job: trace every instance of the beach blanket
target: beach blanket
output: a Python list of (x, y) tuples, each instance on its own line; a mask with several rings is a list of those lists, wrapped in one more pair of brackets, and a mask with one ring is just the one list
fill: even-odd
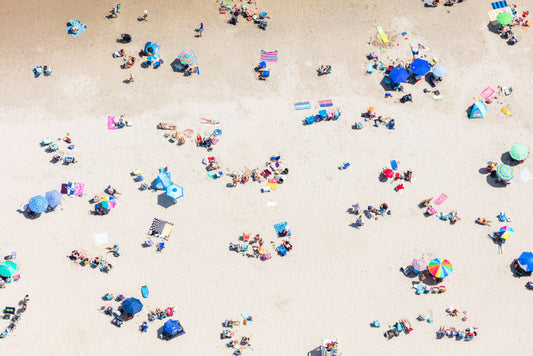
[[(274, 225), (274, 228), (278, 236), (279, 237), (280, 237), (279, 234), (281, 231), (285, 230), (288, 225), (288, 223), (287, 222), (283, 222)], [(282, 236), (285, 237), (292, 237), (290, 229), (288, 229), (288, 232), (286, 236)]]
[(394, 171), (398, 170), (398, 164), (396, 160), (392, 160), (390, 161), (391, 167)]
[[(70, 23), (71, 25), (66, 28), (67, 33), (71, 35), (71, 36), (75, 38), (77, 37), (86, 30), (87, 26), (81, 22), (77, 20), (73, 20), (75, 21), (70, 21)], [(71, 32), (71, 31), (73, 27), (77, 27), (78, 29), (79, 30), (75, 33)]]
[(491, 3), (493, 9), (496, 9), (503, 8), (508, 6), (506, 1), (499, 1)]
[(113, 130), (117, 129), (115, 121), (115, 117), (113, 116), (108, 116), (107, 119), (108, 120), (107, 125), (109, 130)]
[(169, 237), (171, 231), (174, 224), (171, 223), (160, 219), (154, 218), (154, 219), (150, 228), (148, 232), (148, 236), (149, 235), (157, 237)]
[(262, 50), (261, 51), (260, 59), (261, 61), (272, 62), (277, 62), (278, 56), (277, 58), (278, 53), (277, 49), (276, 51), (267, 52)]
[(295, 109), (296, 110), (301, 110), (310, 109), (311, 107), (309, 101), (305, 101), (307, 102), (302, 102), (294, 103)]
[(103, 233), (94, 234), (94, 246), (98, 246), (101, 244), (107, 244), (108, 242), (108, 237), (107, 233), (103, 232)]
[(523, 182), (526, 182), (533, 178), (532, 177), (528, 169), (527, 168), (523, 168), (519, 173), (520, 177)]
[(67, 183), (63, 183), (61, 186), (61, 194), (73, 195), (75, 191), (75, 183), (69, 182)]
[(511, 113), (507, 108), (503, 107), (500, 109), (505, 115), (510, 116), (511, 116)]
[(443, 203), (447, 198), (447, 197), (448, 196), (443, 193), (442, 193), (432, 202), (436, 205), (439, 205)]
[(76, 183), (75, 187), (74, 188), (74, 195), (78, 197), (82, 197), (84, 192), (84, 184), (82, 183)]
[(505, 12), (510, 14), (510, 15), (514, 16), (511, 8), (507, 6), (508, 7), (499, 8), (488, 12), (489, 17), (492, 22), (497, 21), (497, 17), (500, 13)]
[(331, 99), (329, 100), (324, 100), (318, 101), (320, 107), (329, 107), (333, 106), (332, 100)]
[(486, 100), (487, 99), (495, 93), (495, 90), (490, 87), (487, 87), (486, 89), (481, 92), (480, 96), (484, 99)]

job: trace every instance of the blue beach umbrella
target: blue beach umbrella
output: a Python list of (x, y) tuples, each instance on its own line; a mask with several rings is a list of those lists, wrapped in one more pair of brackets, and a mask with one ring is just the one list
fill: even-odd
[(48, 200), (44, 197), (40, 195), (36, 195), (30, 199), (29, 203), (28, 203), (30, 210), (36, 213), (41, 213), (47, 210), (49, 204)]
[(394, 83), (402, 83), (406, 82), (406, 81), (409, 76), (409, 75), (406, 70), (402, 67), (394, 67), (389, 74), (389, 76)]
[(430, 66), (428, 62), (428, 61), (418, 58), (411, 63), (411, 69), (415, 74), (420, 75), (424, 75), (430, 71)]
[(531, 252), (523, 252), (517, 260), (520, 266), (524, 271), (529, 272), (533, 271), (533, 253)]
[(139, 300), (135, 298), (129, 298), (125, 300), (124, 299), (123, 305), (122, 305), (125, 312), (129, 314), (135, 314), (141, 311), (143, 307), (143, 305), (140, 300)]
[(45, 196), (48, 201), (48, 205), (53, 208), (61, 204), (62, 200), (62, 195), (57, 190), (54, 190), (47, 192)]
[(175, 200), (176, 200), (179, 198), (183, 197), (183, 188), (175, 184), (173, 184), (167, 188), (166, 191), (166, 195), (171, 198)]
[(504, 181), (510, 181), (514, 176), (513, 170), (510, 166), (503, 164), (499, 164), (496, 169), (496, 173), (499, 178)]
[(151, 42), (147, 42), (145, 46), (145, 52), (151, 53), (153, 54), (157, 54), (159, 51), (160, 47), (155, 43)]

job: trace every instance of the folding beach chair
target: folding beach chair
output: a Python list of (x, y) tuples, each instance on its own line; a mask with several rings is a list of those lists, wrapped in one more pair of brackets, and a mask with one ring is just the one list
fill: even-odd
[(164, 242), (160, 242), (162, 243), (158, 243), (157, 250), (157, 252), (161, 252), (165, 247), (165, 246)]

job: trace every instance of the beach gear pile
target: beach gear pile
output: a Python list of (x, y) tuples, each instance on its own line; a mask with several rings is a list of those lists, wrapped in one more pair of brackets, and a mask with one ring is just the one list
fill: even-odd
[[(234, 251), (250, 258), (254, 257), (266, 261), (272, 258), (271, 253), (265, 249), (263, 241), (258, 233), (253, 239), (250, 240), (251, 234), (243, 233), (240, 237), (240, 243), (230, 243), (229, 246), (230, 251)], [(279, 243), (272, 242), (273, 247), (281, 257), (286, 256), (293, 248), (293, 246), (289, 240), (292, 236), (291, 229), (287, 222), (282, 222), (274, 225), (274, 229), (278, 238), (284, 239)], [(250, 245), (252, 249), (251, 254), (249, 249)]]
[(245, 172), (241, 174), (228, 174), (232, 179), (231, 186), (236, 187), (240, 184), (244, 184), (251, 180), (260, 183), (267, 182), (260, 190), (264, 193), (270, 192), (273, 190), (277, 190), (279, 184), (283, 184), (286, 180), (289, 173), (288, 167), (283, 168), (281, 158), (281, 156), (272, 156), (268, 162), (266, 162), (265, 167), (262, 171), (258, 168), (251, 170), (245, 170)]
[(492, 8), (488, 13), (490, 20), (490, 25), (493, 31), (499, 35), (501, 39), (506, 40), (507, 44), (514, 45), (519, 42), (516, 36), (516, 32), (512, 30), (516, 27), (517, 29), (521, 28), (525, 31), (528, 31), (532, 28), (528, 21), (529, 11), (525, 10), (520, 14), (517, 9), (516, 5), (509, 6), (506, 1), (496, 1), (491, 4)]
[[(3, 319), (9, 321), (8, 326), (0, 334), (0, 338), (4, 338), (10, 333), (12, 333), (21, 317), (20, 309), (16, 315), (16, 307), (10, 307), (6, 306), (3, 311)], [(30, 299), (26, 296), (21, 302), (23, 305), (22, 311), (25, 311), (27, 306), (27, 301)]]
[[(364, 113), (361, 115), (363, 118), (365, 123), (366, 122), (370, 120), (374, 120), (374, 127), (378, 127), (382, 124), (386, 127), (391, 130), (395, 129), (395, 120), (394, 118), (379, 116), (376, 119), (376, 114), (374, 110), (374, 107), (369, 107), (366, 113)], [(363, 122), (358, 122), (356, 121), (353, 127), (353, 129), (362, 129), (364, 126)]]
[(5, 288), (9, 284), (16, 281), (20, 280), (21, 276), (18, 263), (13, 260), (16, 258), (16, 253), (12, 252), (11, 254), (4, 257), (4, 261), (0, 265), (0, 288)]
[(414, 330), (411, 326), (410, 322), (406, 319), (401, 319), (401, 320), (397, 322), (388, 330), (384, 333), (384, 336), (388, 339), (399, 336), (402, 332), (406, 334), (408, 334)]
[[(379, 209), (370, 205), (363, 212), (367, 219), (372, 220), (378, 220), (380, 216), (391, 215), (392, 213), (387, 203), (382, 203), (379, 208)], [(355, 226), (358, 227), (364, 226), (365, 223), (360, 210), (359, 203), (352, 205), (351, 212), (358, 216), (355, 223)]]
[(473, 338), (477, 336), (477, 332), (475, 326), (473, 329), (469, 328), (464, 329), (464, 331), (458, 329), (454, 327), (447, 327), (441, 326), (439, 330), (436, 333), (437, 339), (442, 339), (446, 337), (452, 339), (469, 341), (473, 339)]
[[(403, 173), (398, 172), (398, 163), (394, 159), (391, 163), (391, 168), (386, 167), (381, 170), (379, 177), (380, 182), (387, 182), (389, 178), (393, 178), (393, 182), (400, 180), (411, 183), (415, 180), (412, 170), (408, 170)], [(394, 191), (401, 192), (405, 187), (403, 183), (395, 185)]]
[(218, 0), (215, 2), (219, 4), (219, 13), (224, 15), (228, 12), (231, 17), (227, 22), (235, 26), (239, 21), (239, 16), (242, 16), (248, 22), (256, 24), (261, 30), (266, 30), (268, 24), (265, 18), (269, 18), (267, 13), (260, 11), (256, 6), (255, 11), (248, 9), (246, 5), (241, 2), (239, 7), (237, 7), (237, 4), (230, 5), (230, 0), (226, 0), (224, 4), (224, 0)]
[(199, 133), (197, 136), (196, 141), (197, 147), (203, 147), (207, 148), (208, 152), (212, 150), (214, 145), (216, 145), (219, 141), (222, 135), (222, 131), (219, 129), (215, 129), (212, 134), (208, 135), (210, 136), (202, 137)]
[(341, 114), (340, 110), (327, 112), (326, 108), (318, 111), (318, 114), (314, 115), (308, 116), (303, 120), (303, 124), (305, 125), (309, 125), (323, 121), (336, 121), (341, 115)]
[(241, 355), (243, 350), (247, 348), (251, 348), (250, 339), (252, 337), (246, 335), (240, 336), (237, 335), (237, 331), (238, 327), (242, 329), (249, 323), (253, 322), (253, 318), (245, 313), (241, 313), (242, 319), (242, 325), (240, 320), (227, 319), (222, 322), (223, 330), (220, 335), (220, 338), (223, 340), (232, 339), (225, 345), (229, 348), (234, 349), (233, 355)]
[[(59, 138), (56, 142), (50, 138), (46, 138), (41, 141), (41, 147), (44, 147), (48, 153), (54, 153), (52, 160), (53, 164), (63, 160), (64, 166), (69, 164), (78, 162), (74, 156), (65, 154), (65, 152), (59, 149), (58, 143), (62, 142)], [(72, 140), (67, 132), (67, 134), (63, 140), (66, 143), (69, 150), (74, 150), (75, 146), (72, 142)]]

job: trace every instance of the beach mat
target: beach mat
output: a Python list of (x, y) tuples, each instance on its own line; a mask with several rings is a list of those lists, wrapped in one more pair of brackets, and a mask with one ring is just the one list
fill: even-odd
[(491, 3), (493, 9), (496, 9), (503, 8), (508, 6), (506, 1), (499, 1)]
[(74, 188), (74, 195), (78, 197), (82, 197), (84, 192), (84, 184), (82, 183), (76, 183), (75, 187)]
[[(71, 26), (69, 26), (66, 28), (66, 32), (70, 35), (75, 38), (77, 37), (86, 30), (87, 26), (81, 22), (77, 20), (71, 22)], [(70, 30), (72, 26), (77, 26), (79, 30), (75, 33), (71, 33)]]
[[(173, 224), (169, 222), (160, 219), (154, 218), (151, 226), (148, 232), (148, 235), (159, 237), (167, 237), (169, 236), (173, 226)], [(170, 227), (166, 226), (170, 225)]]
[(113, 116), (108, 116), (107, 119), (107, 125), (109, 130), (113, 130), (117, 129), (115, 121), (115, 117)]
[(278, 51), (272, 51), (268, 52), (263, 50), (261, 50), (260, 60), (262, 61), (271, 62), (277, 62), (278, 58)]
[(503, 107), (500, 109), (505, 115), (510, 116), (511, 116), (511, 113), (507, 108)]
[(447, 199), (447, 195), (443, 193), (442, 193), (432, 202), (436, 205), (440, 205)]
[(392, 160), (390, 161), (391, 167), (394, 171), (398, 170), (398, 164), (396, 160)]
[(302, 102), (294, 103), (295, 109), (296, 110), (301, 110), (310, 109), (311, 107), (309, 101), (305, 101), (307, 102)]
[(490, 87), (487, 87), (486, 89), (481, 92), (480, 96), (484, 99), (486, 100), (487, 99), (495, 93), (495, 90)]
[(523, 168), (519, 173), (520, 177), (523, 182), (526, 182), (532, 179), (532, 178), (531, 174), (527, 168)]
[(322, 100), (318, 101), (320, 107), (329, 107), (333, 106), (332, 100), (330, 99), (328, 100)]

